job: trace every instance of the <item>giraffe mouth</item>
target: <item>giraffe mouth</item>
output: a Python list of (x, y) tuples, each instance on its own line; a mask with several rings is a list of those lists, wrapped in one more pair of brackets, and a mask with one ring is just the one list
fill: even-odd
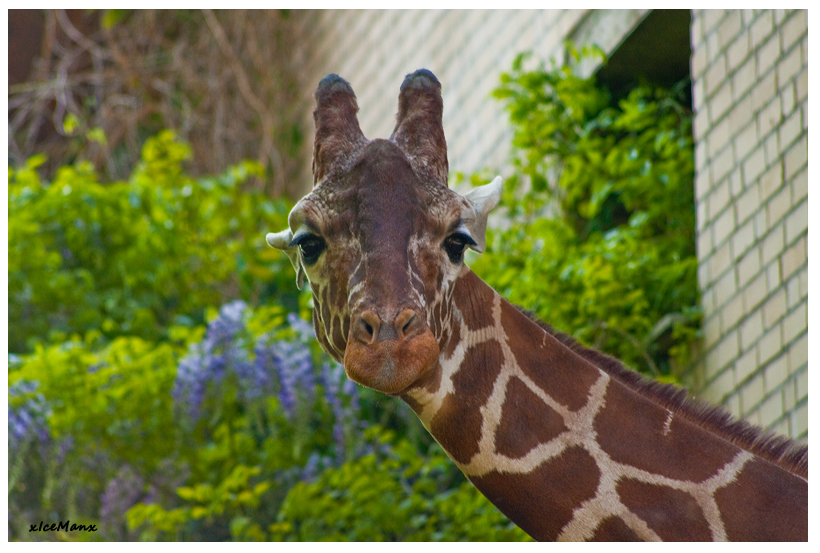
[(437, 342), (429, 328), (407, 340), (389, 340), (366, 344), (359, 341), (349, 341), (345, 351), (344, 360), (345, 371), (351, 380), (391, 396), (399, 396), (416, 386), (430, 374), (438, 360), (440, 350)]
[(406, 387), (396, 392), (383, 392), (392, 397), (400, 397), (404, 396), (413, 389), (420, 387), (424, 387), (432, 375), (438, 361), (438, 357), (419, 374), (419, 377), (412, 383)]

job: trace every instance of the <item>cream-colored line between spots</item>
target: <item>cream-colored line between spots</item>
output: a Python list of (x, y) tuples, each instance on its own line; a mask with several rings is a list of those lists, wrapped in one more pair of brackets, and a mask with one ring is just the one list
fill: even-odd
[(698, 501), (710, 526), (712, 536), (714, 541), (728, 541), (724, 524), (720, 515), (720, 511), (714, 498), (714, 493), (719, 489), (735, 481), (738, 475), (743, 469), (746, 463), (754, 457), (749, 451), (741, 450), (735, 458), (718, 471), (716, 475), (703, 482), (702, 488), (709, 495)]
[[(601, 371), (599, 378), (590, 389), (588, 402), (580, 409), (574, 412), (569, 410), (536, 385), (516, 366), (517, 371), (510, 371), (504, 382), (505, 386), (513, 373), (525, 383), (529, 389), (564, 419), (567, 430), (548, 441), (538, 444), (520, 458), (510, 458), (495, 451), (495, 432), (498, 422), (488, 423), (486, 417), (482, 429), (482, 435), (478, 453), (466, 464), (457, 463), (462, 471), (469, 476), (481, 476), (494, 470), (505, 473), (520, 474), (529, 473), (545, 462), (562, 454), (566, 448), (584, 444), (592, 438), (594, 420), (604, 403), (604, 397), (610, 377)], [(500, 408), (497, 417), (500, 419)], [(482, 409), (483, 416), (486, 410)]]
[[(478, 344), (496, 339), (494, 326), (480, 329), (476, 331), (469, 330), (461, 312), (453, 304), (451, 317), (455, 316), (461, 322), (460, 339), (450, 359), (440, 360), (442, 371), (441, 381), (438, 390), (431, 392), (422, 388), (411, 390), (408, 394), (423, 408), (418, 416), (425, 427), (429, 431), (432, 420), (439, 409), (445, 397), (454, 390), (452, 378), (460, 369), (468, 350)], [(500, 296), (496, 295), (499, 314), (500, 312)]]
[[(648, 484), (664, 486), (689, 493), (696, 500), (709, 526), (713, 541), (726, 541), (727, 537), (717, 504), (714, 499), (714, 491), (732, 482), (748, 460), (753, 457), (749, 452), (741, 451), (712, 477), (699, 483), (674, 479), (616, 462), (593, 441), (585, 442), (584, 447), (592, 456), (599, 468), (602, 480), (594, 498), (585, 502), (573, 512), (573, 520), (563, 529), (561, 535), (575, 536), (571, 539), (580, 539), (588, 533), (577, 528), (589, 528), (597, 520), (592, 530), (609, 515), (596, 516), (595, 501), (598, 497), (609, 492), (609, 487), (603, 484), (610, 481), (616, 484), (624, 477)], [(638, 529), (630, 526), (640, 536)], [(623, 505), (624, 512), (629, 510)]]
[(671, 429), (671, 425), (673, 417), (673, 413), (671, 410), (667, 409), (668, 415), (666, 420), (664, 424), (662, 435), (666, 436), (667, 435), (668, 435)]
[(602, 472), (599, 482), (598, 488), (594, 497), (583, 502), (573, 512), (573, 518), (561, 530), (556, 541), (587, 541), (593, 538), (595, 531), (602, 521), (613, 516), (619, 517), (641, 539), (645, 541), (663, 541), (645, 522), (630, 511), (621, 501), (616, 490), (618, 478), (610, 474)]

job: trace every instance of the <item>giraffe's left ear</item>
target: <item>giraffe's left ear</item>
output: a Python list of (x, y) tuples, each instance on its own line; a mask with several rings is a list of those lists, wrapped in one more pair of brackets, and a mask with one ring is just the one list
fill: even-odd
[(476, 244), (470, 247), (481, 254), (485, 249), (487, 220), (490, 212), (498, 205), (501, 196), (502, 180), (500, 176), (496, 176), (491, 183), (475, 188), (463, 196), (472, 208), (472, 213), (464, 213), (462, 219), (466, 227)]
[(277, 233), (268, 233), (266, 236), (266, 242), (271, 246), (280, 250), (284, 251), (289, 258), (297, 274), (297, 288), (301, 290), (306, 280), (306, 276), (299, 257), (297, 245), (291, 245), (293, 238), (293, 234), (290, 229), (286, 229)]

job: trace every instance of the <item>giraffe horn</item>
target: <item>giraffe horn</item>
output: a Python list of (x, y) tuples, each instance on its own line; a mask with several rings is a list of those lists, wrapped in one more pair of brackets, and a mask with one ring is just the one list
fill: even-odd
[(343, 169), (351, 159), (351, 154), (368, 142), (360, 129), (357, 117), (358, 107), (355, 94), (348, 82), (335, 74), (329, 74), (320, 81), (315, 94), (316, 107), (313, 114), (316, 128), (314, 144), (313, 164), (314, 184), (318, 183), (324, 176), (338, 169)]
[(473, 189), (464, 195), (470, 207), (462, 216), (463, 224), (475, 242), (470, 248), (480, 253), (484, 251), (485, 247), (487, 222), (489, 214), (499, 203), (502, 189), (502, 180), (500, 176), (496, 176), (491, 183)]
[(398, 109), (396, 126), (390, 139), (408, 155), (415, 170), (421, 176), (446, 187), (448, 171), (447, 148), (442, 122), (443, 102), (440, 83), (430, 70), (420, 69), (406, 76), (400, 88)]

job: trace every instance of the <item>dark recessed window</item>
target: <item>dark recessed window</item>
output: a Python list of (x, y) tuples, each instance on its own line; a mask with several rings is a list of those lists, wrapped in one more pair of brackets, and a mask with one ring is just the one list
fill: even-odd
[(691, 15), (689, 10), (668, 10), (651, 10), (628, 36), (610, 53), (607, 64), (599, 68), (596, 73), (598, 80), (610, 90), (615, 101), (624, 96), (642, 79), (663, 87), (670, 88), (683, 81), (684, 104), (691, 108), (690, 58), (691, 54), (690, 35)]

